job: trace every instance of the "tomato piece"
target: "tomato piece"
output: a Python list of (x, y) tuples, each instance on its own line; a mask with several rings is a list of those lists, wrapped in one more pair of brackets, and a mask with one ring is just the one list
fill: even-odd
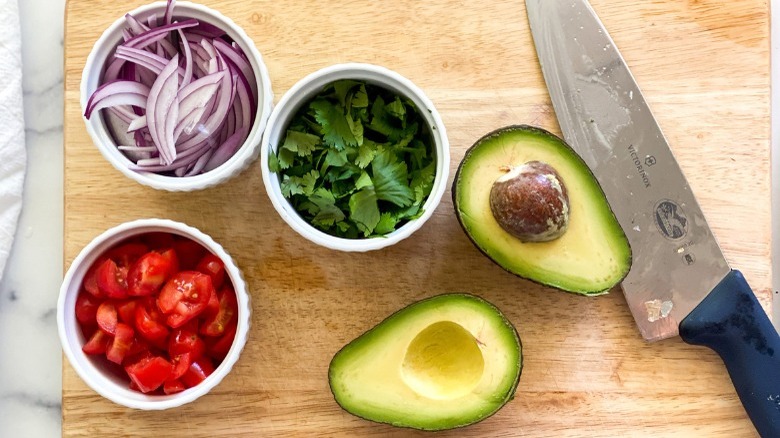
[(85, 290), (94, 296), (100, 298), (105, 297), (105, 293), (102, 292), (98, 286), (97, 281), (97, 270), (103, 263), (106, 259), (106, 257), (99, 257), (92, 265), (87, 271), (83, 280), (83, 286)]
[(187, 238), (179, 238), (175, 240), (173, 247), (178, 257), (180, 269), (185, 270), (191, 270), (195, 269), (198, 263), (205, 253), (207, 251), (200, 244)]
[(171, 356), (171, 360), (174, 366), (173, 370), (171, 374), (171, 378), (176, 379), (180, 378), (187, 372), (191, 365), (193, 361), (193, 357), (191, 353), (183, 353), (175, 356)]
[(219, 289), (223, 284), (225, 276), (225, 266), (221, 259), (214, 254), (208, 253), (200, 260), (196, 268), (196, 270), (210, 276), (212, 280), (212, 283), (215, 289)]
[(93, 355), (106, 353), (107, 350), (112, 341), (111, 336), (97, 328), (88, 341), (82, 348), (82, 351), (87, 354)]
[(156, 341), (155, 344), (162, 344), (162, 349), (168, 346), (164, 343), (169, 333), (169, 329), (166, 325), (164, 315), (160, 312), (154, 299), (151, 297), (138, 302), (135, 311), (135, 325), (136, 329), (143, 338), (152, 341)]
[(170, 275), (169, 277), (174, 275), (175, 273), (179, 272), (179, 260), (176, 251), (173, 249), (166, 249), (159, 254), (167, 260), (170, 265)]
[(204, 321), (200, 329), (200, 333), (207, 336), (217, 336), (222, 335), (229, 324), (237, 318), (238, 308), (237, 299), (233, 290), (229, 288), (225, 288), (219, 292), (219, 309), (217, 313), (213, 315), (208, 315)]
[(212, 361), (206, 355), (193, 362), (181, 378), (181, 381), (189, 388), (195, 386), (204, 380), (215, 371)]
[(237, 330), (237, 322), (233, 321), (225, 330), (224, 334), (219, 337), (211, 337), (206, 339), (206, 350), (207, 354), (218, 361), (222, 361), (226, 356), (232, 346)]
[(164, 232), (150, 232), (152, 233), (147, 233), (141, 236), (140, 240), (152, 250), (160, 250), (170, 248), (172, 248), (174, 244), (174, 237), (170, 233)]
[(82, 291), (79, 294), (76, 300), (75, 307), (75, 312), (77, 320), (83, 325), (90, 326), (94, 326), (96, 323), (96, 316), (97, 310), (102, 301), (90, 293)]
[(106, 352), (106, 356), (108, 360), (118, 364), (121, 364), (125, 356), (130, 349), (133, 342), (134, 334), (132, 327), (123, 323), (116, 323), (115, 335), (113, 341)]
[(106, 256), (111, 259), (120, 267), (128, 267), (142, 256), (149, 251), (147, 246), (139, 242), (129, 242), (110, 249), (106, 254)]
[(125, 370), (130, 378), (132, 383), (136, 385), (141, 392), (146, 393), (153, 391), (160, 387), (169, 377), (174, 366), (162, 357), (158, 356), (152, 356), (144, 358), (135, 363), (125, 366)]
[(173, 394), (184, 391), (186, 388), (180, 380), (176, 379), (170, 379), (166, 380), (163, 386), (163, 392), (168, 395)]
[(111, 301), (102, 302), (97, 309), (96, 316), (96, 321), (99, 328), (109, 335), (114, 336), (116, 331), (116, 327), (118, 323), (118, 316), (115, 304)]
[(220, 307), (219, 296), (216, 290), (210, 296), (207, 306), (202, 315), (204, 317), (207, 319), (213, 317), (219, 313)]
[(209, 299), (214, 289), (209, 276), (196, 271), (183, 271), (173, 276), (163, 287), (157, 299), (158, 307), (167, 318), (168, 325), (173, 328), (180, 327), (193, 318), (197, 316), (206, 308)]
[(96, 280), (99, 290), (105, 295), (111, 298), (122, 299), (127, 297), (127, 268), (119, 268), (117, 264), (111, 259), (107, 259), (101, 264), (96, 273)]
[(175, 272), (170, 259), (164, 257), (159, 253), (153, 251), (145, 254), (132, 264), (128, 272), (127, 278), (128, 294), (132, 296), (147, 296), (155, 293), (160, 289), (167, 279), (171, 277)]
[(117, 310), (118, 316), (119, 321), (129, 325), (135, 325), (135, 309), (137, 305), (137, 300), (131, 299), (123, 300), (116, 303), (115, 304)]
[(191, 354), (192, 359), (197, 359), (204, 354), (206, 347), (205, 343), (198, 335), (196, 331), (189, 330), (189, 325), (175, 330), (169, 340), (168, 351), (171, 358), (175, 357), (182, 354), (187, 353)]

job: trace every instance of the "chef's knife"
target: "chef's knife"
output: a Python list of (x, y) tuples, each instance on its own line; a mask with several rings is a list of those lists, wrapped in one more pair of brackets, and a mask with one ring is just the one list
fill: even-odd
[(762, 436), (780, 437), (780, 338), (740, 272), (730, 269), (678, 164), (623, 58), (587, 0), (526, 0), (527, 12), (542, 72), (562, 131), (567, 142), (582, 156), (597, 178), (631, 245), (633, 257), (632, 267), (621, 285), (632, 313), (644, 338), (653, 341), (680, 334), (686, 343), (709, 346), (722, 357), (747, 413)]

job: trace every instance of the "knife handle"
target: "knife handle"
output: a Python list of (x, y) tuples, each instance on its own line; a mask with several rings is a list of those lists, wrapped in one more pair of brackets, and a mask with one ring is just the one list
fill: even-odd
[(683, 340), (690, 344), (707, 346), (719, 354), (725, 364), (736, 390), (749, 417), (762, 437), (780, 437), (780, 337), (739, 270), (732, 270), (680, 324), (679, 331)]

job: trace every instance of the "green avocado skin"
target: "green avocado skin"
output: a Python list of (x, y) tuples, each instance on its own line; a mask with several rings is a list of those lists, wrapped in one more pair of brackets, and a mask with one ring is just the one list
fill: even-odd
[[(563, 139), (542, 128), (528, 125), (511, 125), (489, 132), (475, 142), (466, 152), (457, 170), (451, 186), (451, 194), (454, 208), (458, 222), (466, 235), (475, 247), (490, 260), (508, 272), (541, 285), (555, 288), (570, 293), (587, 296), (595, 296), (608, 293), (610, 289), (622, 281), (629, 272), (632, 262), (632, 252), (628, 239), (619, 224), (597, 180), (585, 162)], [(467, 213), (463, 211), (461, 199), (468, 183), (462, 176), (465, 169), (478, 151), (495, 140), (507, 135), (519, 135), (546, 138), (566, 155), (581, 173), (588, 176), (592, 186), (591, 189), (599, 195), (594, 201), (599, 204), (600, 220), (609, 224), (604, 231), (609, 238), (614, 240), (617, 249), (614, 254), (619, 266), (609, 282), (596, 287), (586, 284), (574, 284), (570, 281), (563, 281), (557, 275), (530, 275), (517, 268), (511, 260), (499, 260), (489, 242), (482, 241), (473, 234), (464, 217)], [(576, 186), (566, 185), (570, 195), (580, 188)], [(564, 276), (566, 272), (559, 272), (560, 276)], [(561, 175), (566, 182), (567, 176)]]
[[(335, 354), (329, 365), (329, 384), (332, 395), (340, 407), (351, 414), (369, 421), (391, 425), (396, 427), (430, 431), (436, 431), (460, 428), (482, 421), (498, 412), (505, 404), (513, 399), (519, 382), (523, 365), (522, 344), (514, 325), (491, 303), (477, 296), (466, 293), (448, 293), (430, 297), (411, 304), (397, 311), (346, 345)], [(386, 413), (369, 410), (354, 400), (354, 387), (349, 391), (344, 383), (350, 374), (348, 369), (352, 357), (370, 348), (383, 349), (382, 341), (397, 338), (393, 332), (404, 329), (405, 320), (418, 314), (427, 313), (432, 315), (431, 321), (436, 321), (436, 313), (446, 309), (451, 309), (459, 306), (468, 307), (482, 313), (484, 318), (499, 329), (500, 339), (495, 340), (505, 347), (503, 353), (514, 360), (508, 362), (509, 369), (505, 379), (506, 384), (500, 388), (491, 396), (483, 409), (471, 412), (461, 412), (457, 415), (447, 415), (437, 416), (433, 402), (424, 415), (419, 415), (414, 409), (400, 415), (398, 412)], [(448, 402), (456, 405), (461, 402), (456, 399)]]

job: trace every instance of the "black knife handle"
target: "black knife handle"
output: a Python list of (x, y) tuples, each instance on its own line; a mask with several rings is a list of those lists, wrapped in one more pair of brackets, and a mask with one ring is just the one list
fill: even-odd
[(741, 273), (733, 269), (713, 290), (680, 324), (679, 329), (682, 339), (690, 344), (707, 346), (718, 353), (724, 362), (737, 392), (748, 415), (762, 437), (780, 437), (780, 337), (767, 316)]

